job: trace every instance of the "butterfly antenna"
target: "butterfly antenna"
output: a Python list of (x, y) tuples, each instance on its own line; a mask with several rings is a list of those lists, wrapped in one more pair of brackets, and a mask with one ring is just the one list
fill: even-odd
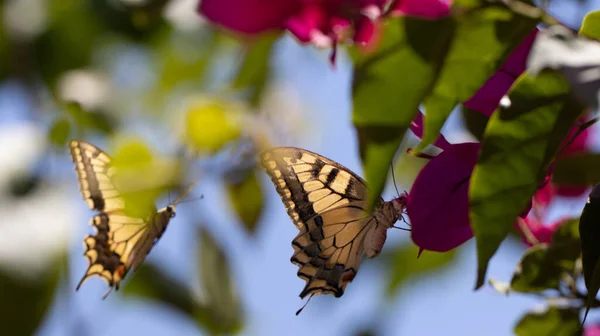
[(181, 201), (177, 204), (180, 204), (187, 203), (199, 200), (204, 199), (204, 195), (200, 195), (200, 197), (194, 198), (189, 199)]
[(390, 164), (391, 172), (394, 185), (396, 191), (399, 197), (400, 197), (400, 194), (396, 184), (395, 173), (394, 174), (393, 164)]
[(196, 181), (188, 186), (184, 192), (174, 201), (170, 204), (172, 205), (176, 205), (184, 199), (199, 182), (200, 181)]
[(399, 230), (408, 231), (410, 232), (412, 230), (409, 228), (405, 228), (396, 226), (392, 226), (392, 228), (399, 229)]
[(314, 295), (315, 294), (312, 294), (304, 305), (296, 312), (296, 315), (297, 317), (306, 306), (310, 301)]
[(111, 286), (104, 295), (102, 299), (104, 300), (112, 291), (114, 287)]

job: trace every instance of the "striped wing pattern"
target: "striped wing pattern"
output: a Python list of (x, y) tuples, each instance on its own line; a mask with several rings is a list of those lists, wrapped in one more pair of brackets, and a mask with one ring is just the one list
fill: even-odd
[(147, 218), (140, 218), (128, 216), (124, 213), (124, 201), (110, 179), (114, 174), (114, 169), (111, 165), (111, 158), (105, 153), (94, 145), (81, 141), (74, 140), (69, 143), (70, 153), (75, 166), (81, 193), (86, 203), (91, 209), (100, 212), (89, 221), (96, 231), (95, 235), (87, 235), (84, 239), (85, 255), (89, 264), (86, 272), (78, 285), (77, 289), (89, 278), (93, 276), (101, 277), (112, 288), (118, 289), (121, 282), (134, 262), (139, 263), (138, 258), (144, 259), (146, 255), (139, 255), (136, 251), (142, 246), (147, 246), (149, 240), (155, 240), (151, 233), (155, 230), (148, 230), (156, 216), (156, 210)]
[(299, 297), (303, 298), (308, 295), (329, 294), (339, 297), (343, 295), (346, 285), (356, 276), (364, 250), (364, 240), (369, 231), (376, 228), (376, 217), (365, 214), (367, 188), (364, 181), (348, 169), (339, 164), (310, 151), (291, 147), (281, 147), (262, 152), (260, 156), (261, 163), (271, 179), (285, 206), (289, 216), (300, 231), (292, 243), (294, 251), (291, 261), (299, 267), (298, 276), (307, 282)]

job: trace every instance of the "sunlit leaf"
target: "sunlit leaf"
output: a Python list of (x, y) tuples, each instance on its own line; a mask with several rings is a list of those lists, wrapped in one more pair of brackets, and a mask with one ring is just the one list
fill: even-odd
[(15, 273), (4, 271), (0, 271), (0, 285), (2, 289), (0, 292), (0, 322), (2, 326), (2, 333), (6, 335), (33, 335), (40, 325), (50, 306), (59, 281), (60, 269), (58, 260), (55, 264), (50, 266), (46, 272), (33, 279), (20, 277)]
[(165, 272), (150, 263), (145, 262), (132, 276), (129, 282), (123, 288), (124, 294), (137, 296), (152, 299), (167, 304), (189, 316), (193, 316), (197, 305), (192, 294), (190, 292), (189, 288), (180, 283)]
[(221, 149), (223, 146), (231, 141), (238, 139), (241, 133), (240, 126), (233, 117), (233, 105), (220, 101), (213, 100), (211, 101), (199, 102), (190, 106), (186, 116), (186, 132), (185, 137), (189, 145), (193, 149), (200, 152), (214, 153)]
[(438, 274), (444, 269), (448, 268), (456, 262), (456, 249), (443, 253), (429, 251), (425, 251), (417, 258), (419, 248), (411, 243), (401, 245), (394, 249), (388, 252), (384, 252), (383, 259), (388, 261), (387, 264), (391, 271), (390, 280), (387, 289), (388, 295), (393, 295), (406, 280), (415, 277), (425, 276), (429, 274)]
[(596, 185), (593, 189), (584, 208), (579, 221), (579, 231), (581, 242), (581, 246), (583, 270), (585, 285), (588, 291), (588, 300), (584, 320), (588, 313), (592, 302), (596, 297), (600, 288), (600, 244), (598, 244), (598, 237), (600, 237), (600, 185)]
[(595, 10), (597, 11), (592, 11), (587, 13), (584, 18), (581, 27), (578, 34), (596, 40), (600, 40), (600, 10)]
[(201, 286), (203, 290), (203, 299), (200, 307), (196, 312), (196, 317), (200, 323), (212, 334), (234, 333), (240, 331), (243, 321), (243, 312), (234, 282), (229, 269), (230, 265), (227, 257), (207, 231), (201, 229), (200, 236), (200, 268)]
[(557, 185), (564, 186), (589, 186), (600, 182), (600, 154), (582, 153), (580, 154), (566, 156), (556, 160), (552, 177), (552, 181)]
[(275, 44), (282, 34), (278, 33), (270, 33), (259, 37), (255, 40), (251, 41), (245, 53), (243, 61), (233, 82), (233, 87), (238, 89), (247, 88), (251, 90), (250, 103), (254, 106), (258, 105), (270, 74), (270, 62), (273, 49)]
[(126, 205), (125, 211), (132, 216), (144, 218), (152, 213), (152, 209), (155, 209), (155, 199), (169, 188), (178, 186), (182, 173), (182, 166), (177, 160), (163, 158), (152, 152), (150, 148), (142, 141), (135, 138), (130, 138), (123, 141), (115, 152), (113, 159), (113, 165), (116, 172), (113, 178), (114, 185), (121, 193)]
[(541, 72), (538, 77), (520, 76), (510, 94), (511, 105), (507, 108), (501, 108), (492, 115), (485, 132), (479, 159), (470, 181), (470, 213), (471, 225), (477, 241), (478, 262), (477, 289), (483, 285), (489, 261), (512, 228), (517, 217), (529, 203), (539, 184), (545, 177), (548, 165), (558, 150), (561, 143), (584, 109), (568, 94), (569, 88), (560, 76), (551, 72)]
[(228, 183), (227, 188), (230, 201), (233, 208), (246, 227), (250, 232), (254, 232), (263, 209), (264, 198), (260, 183), (258, 181), (255, 171), (250, 171), (242, 181), (236, 182)]
[(389, 166), (407, 128), (417, 114), (419, 105), (434, 83), (438, 70), (447, 51), (449, 42), (454, 32), (455, 24), (452, 18), (433, 20), (425, 20), (407, 17), (387, 19), (384, 25), (383, 39), (376, 52), (355, 58), (355, 66), (353, 76), (353, 122), (357, 130), (361, 155), (366, 179), (370, 186), (370, 192), (368, 196), (369, 207), (372, 207), (380, 195), (387, 179)]
[(515, 328), (515, 334), (519, 336), (538, 336), (542, 335), (563, 336), (574, 336), (581, 335), (583, 330), (580, 327), (579, 310), (574, 308), (568, 308), (550, 307), (547, 311), (539, 312), (531, 312), (525, 315), (518, 323)]
[(424, 101), (426, 113), (424, 133), (422, 141), (416, 149), (416, 153), (434, 142), (438, 136), (446, 120), (458, 103), (468, 100), (502, 64), (512, 50), (518, 46), (535, 27), (536, 21), (516, 14), (508, 9), (498, 6), (484, 6), (480, 8), (469, 11), (459, 16), (457, 29), (449, 51), (438, 79), (432, 92)]

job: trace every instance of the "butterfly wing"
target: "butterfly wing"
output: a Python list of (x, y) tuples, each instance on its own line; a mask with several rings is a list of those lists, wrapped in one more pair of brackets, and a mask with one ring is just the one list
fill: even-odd
[(98, 276), (105, 280), (110, 287), (118, 289), (120, 281), (124, 278), (133, 263), (138, 264), (145, 258), (146, 254), (137, 253), (141, 246), (146, 246), (148, 240), (153, 240), (152, 234), (153, 230), (148, 230), (156, 217), (156, 209), (150, 212), (147, 218), (130, 217), (124, 213), (125, 204), (123, 199), (111, 180), (115, 172), (111, 164), (111, 157), (95, 146), (86, 142), (73, 140), (69, 144), (70, 153), (75, 166), (81, 193), (88, 206), (92, 209), (101, 212), (90, 219), (90, 225), (94, 226), (96, 234), (84, 237), (85, 256), (88, 260), (89, 265), (77, 289), (89, 278), (93, 276)]
[(367, 188), (364, 180), (340, 164), (309, 151), (291, 147), (279, 147), (261, 153), (261, 162), (275, 186), (292, 221), (300, 231), (292, 243), (295, 252), (290, 261), (299, 266), (298, 276), (308, 282), (300, 295), (302, 299), (309, 294), (332, 294), (338, 297), (343, 295), (345, 287), (356, 276), (364, 250), (365, 235), (376, 227), (376, 221), (374, 216), (366, 214), (365, 210), (367, 206), (366, 199)]

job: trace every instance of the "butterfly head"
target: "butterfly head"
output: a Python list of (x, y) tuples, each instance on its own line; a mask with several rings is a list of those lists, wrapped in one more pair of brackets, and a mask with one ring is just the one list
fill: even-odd
[(175, 216), (175, 206), (173, 205), (167, 205), (167, 206), (159, 211), (159, 213), (161, 213), (168, 219), (174, 218)]

